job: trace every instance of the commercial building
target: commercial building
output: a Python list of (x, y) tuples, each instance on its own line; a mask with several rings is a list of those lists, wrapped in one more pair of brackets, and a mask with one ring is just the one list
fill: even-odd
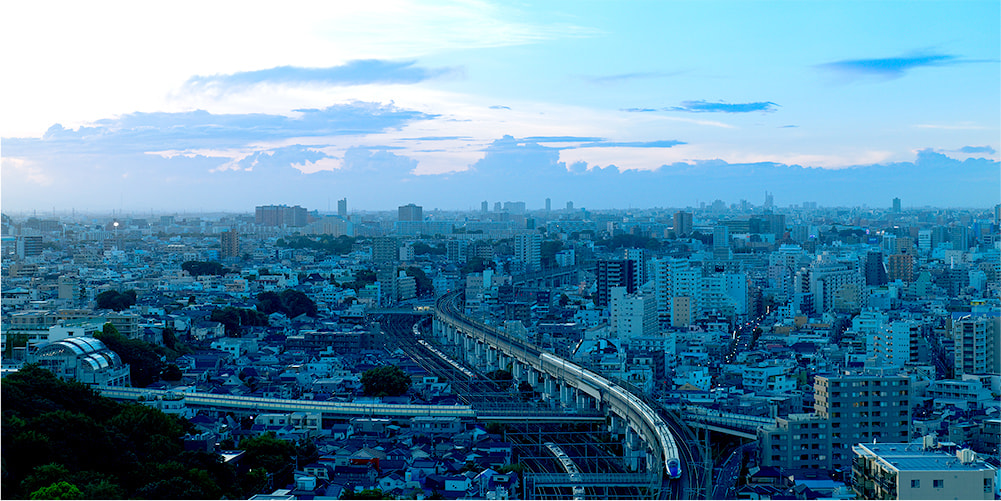
[(239, 233), (235, 230), (230, 230), (220, 234), (220, 243), (221, 247), (220, 252), (220, 257), (224, 259), (231, 258), (235, 258), (240, 256), (240, 244)]
[(964, 449), (951, 453), (944, 449), (933, 447), (931, 437), (926, 437), (923, 443), (861, 443), (853, 447), (852, 488), (860, 499), (995, 499), (997, 491), (997, 468), (980, 460), (972, 450)]
[(910, 409), (910, 376), (883, 375), (876, 373), (853, 375), (816, 375), (814, 386), (814, 411), (819, 417), (827, 419), (830, 425), (832, 466), (836, 468), (847, 468), (851, 461), (851, 446), (861, 442), (882, 441), (900, 441), (909, 439)]

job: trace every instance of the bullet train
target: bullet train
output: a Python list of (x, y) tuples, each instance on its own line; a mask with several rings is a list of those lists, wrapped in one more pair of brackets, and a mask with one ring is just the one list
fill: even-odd
[(602, 395), (602, 399), (617, 408), (626, 409), (627, 416), (623, 416), (637, 427), (636, 431), (652, 449), (660, 455), (665, 475), (671, 479), (679, 479), (683, 473), (677, 444), (674, 435), (665, 421), (647, 404), (622, 387), (591, 371), (549, 353), (541, 352), (538, 348), (490, 327), (470, 321), (455, 306), (448, 296), (443, 296), (438, 302), (436, 309), (438, 314), (448, 317), (452, 321), (480, 332), (485, 336), (491, 337), (501, 346), (519, 358), (530, 359), (538, 355), (542, 370), (551, 374), (565, 374), (577, 377), (584, 383), (594, 388)]
[(665, 475), (673, 480), (681, 477), (682, 471), (678, 448), (674, 436), (666, 422), (647, 404), (627, 390), (603, 377), (554, 355), (543, 353), (540, 357), (543, 369), (550, 373), (572, 375), (599, 391), (605, 401), (619, 409), (627, 409), (628, 416), (622, 416), (632, 423), (636, 423), (640, 427), (636, 431), (654, 451), (658, 451), (661, 457)]

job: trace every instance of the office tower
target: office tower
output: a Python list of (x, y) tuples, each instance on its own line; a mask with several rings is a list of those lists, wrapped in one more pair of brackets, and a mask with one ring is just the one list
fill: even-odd
[(396, 261), (399, 257), (398, 242), (396, 238), (392, 237), (374, 237), (372, 245), (372, 260), (375, 262), (387, 262)]
[(338, 200), (337, 211), (338, 209), (338, 216), (345, 218), (348, 216), (347, 197), (342, 199)]
[(766, 191), (765, 194), (765, 198), (763, 206), (766, 209), (770, 209), (773, 207), (774, 203), (773, 198), (773, 194), (770, 193)]
[(909, 438), (909, 427), (911, 419), (910, 404), (910, 377), (875, 374), (857, 375), (819, 375), (815, 377), (814, 390), (814, 411), (820, 418), (829, 420), (826, 432), (830, 434), (832, 467), (847, 471), (852, 461), (851, 447), (855, 444), (865, 442), (906, 442)]
[(574, 209), (574, 205), (572, 201), (567, 201), (566, 204), (566, 209), (568, 210), (572, 210)]
[(900, 198), (893, 198), (892, 205), (892, 212), (895, 213), (900, 213), (901, 211), (901, 202)]
[(675, 235), (679, 238), (692, 233), (693, 223), (693, 216), (691, 212), (679, 211), (674, 214), (673, 221)]
[(551, 210), (551, 200), (550, 198), (546, 198), (545, 201), (545, 210), (546, 212), (550, 212)]
[(488, 206), (488, 201), (482, 201), (481, 204), (481, 212), (483, 213), (487, 213), (489, 205)]
[(515, 250), (514, 259), (524, 264), (526, 271), (537, 270), (541, 267), (541, 245), (542, 239), (541, 234), (535, 232), (515, 235)]
[(714, 226), (713, 237), (713, 257), (715, 261), (728, 261), (731, 257), (729, 228), (723, 225)]
[(952, 334), (955, 348), (954, 365), (957, 376), (965, 374), (1001, 374), (1001, 340), (1001, 318), (975, 315), (967, 315), (953, 321)]
[(224, 259), (231, 258), (236, 258), (240, 256), (240, 241), (238, 232), (232, 229), (221, 233), (220, 238), (221, 249), (220, 250), (220, 257)]
[(270, 205), (268, 206), (257, 206), (255, 212), (255, 220), (256, 224), (266, 226), (289, 227), (301, 227), (306, 225), (308, 221), (308, 214), (306, 209), (297, 205), (292, 207), (284, 205)]
[(409, 222), (418, 222), (423, 221), (423, 212), (422, 207), (411, 203), (398, 208), (398, 221)]
[(596, 267), (597, 282), (596, 305), (600, 307), (609, 307), (611, 287), (625, 287), (626, 293), (634, 293), (637, 287), (637, 278), (636, 274), (635, 261), (623, 259), (624, 260), (597, 260)]
[(867, 286), (879, 286), (886, 285), (888, 279), (885, 267), (883, 263), (883, 255), (881, 251), (868, 251), (866, 255), (864, 273)]
[(494, 205), (493, 211), (496, 212), (501, 212), (502, 210), (502, 203), (498, 201), (499, 202), (495, 202)]

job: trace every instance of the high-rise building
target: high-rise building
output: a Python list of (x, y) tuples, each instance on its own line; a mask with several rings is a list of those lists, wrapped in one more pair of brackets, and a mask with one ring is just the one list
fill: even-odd
[(648, 275), (648, 264), (651, 258), (651, 254), (649, 250), (636, 248), (628, 248), (623, 251), (624, 259), (632, 260), (636, 262), (636, 270), (637, 284), (641, 286), (647, 282), (650, 278)]
[(375, 262), (385, 262), (396, 261), (399, 257), (398, 242), (396, 238), (392, 237), (374, 237), (372, 245), (372, 260)]
[(41, 255), (43, 250), (42, 241), (42, 236), (36, 235), (23, 235), (17, 237), (16, 246), (16, 251), (19, 258), (32, 257)]
[(681, 236), (692, 234), (693, 224), (693, 216), (691, 212), (679, 211), (674, 214), (673, 221), (675, 235), (680, 238)]
[(901, 211), (901, 202), (900, 198), (895, 197), (892, 201), (892, 212), (895, 213), (900, 213)]
[(770, 209), (773, 207), (774, 203), (773, 194), (766, 191), (765, 193), (765, 197), (763, 207), (766, 209)]
[(423, 221), (423, 208), (411, 203), (398, 208), (398, 221), (415, 222)]
[(868, 333), (866, 342), (867, 356), (871, 358), (881, 366), (892, 366), (901, 367), (910, 362), (918, 362), (920, 357), (919, 350), (921, 335), (921, 323), (913, 320), (897, 320)]
[(234, 229), (221, 233), (220, 238), (221, 249), (220, 250), (220, 257), (224, 259), (231, 258), (235, 258), (240, 256), (240, 244), (239, 233)]
[(908, 283), (913, 282), (914, 278), (914, 256), (906, 253), (891, 254), (888, 259), (888, 277), (890, 281), (901, 280)]
[(574, 208), (574, 206), (573, 201), (567, 201), (566, 204), (566, 210), (573, 210)]
[(301, 227), (306, 225), (308, 221), (308, 214), (306, 209), (297, 205), (292, 207), (284, 205), (270, 205), (268, 206), (257, 206), (255, 212), (255, 220), (256, 224), (265, 226), (294, 227)]
[(719, 225), (714, 227), (713, 236), (713, 259), (716, 261), (728, 261), (732, 256), (730, 246), (730, 234), (729, 227), (724, 225)]
[(624, 260), (598, 260), (596, 264), (597, 286), (596, 301), (596, 305), (600, 307), (607, 307), (610, 303), (611, 287), (624, 287), (626, 292), (630, 294), (636, 291), (637, 285), (636, 266), (635, 261), (623, 259)]
[(489, 205), (488, 206), (488, 201), (482, 201), (481, 204), (481, 212), (483, 213), (487, 213)]
[(815, 377), (814, 390), (814, 411), (820, 418), (828, 420), (827, 432), (831, 437), (831, 467), (847, 471), (852, 461), (851, 447), (857, 443), (872, 442), (899, 442), (908, 440), (911, 417), (909, 376), (874, 374), (853, 375), (819, 375)]
[(446, 243), (446, 257), (449, 262), (463, 264), (467, 262), (469, 256), (468, 251), (469, 245), (469, 241), (465, 240), (448, 240)]
[(885, 267), (883, 263), (883, 255), (881, 251), (868, 251), (865, 260), (865, 267), (864, 271), (866, 284), (868, 286), (879, 286), (886, 285), (888, 279)]
[(550, 198), (546, 198), (545, 201), (545, 210), (546, 212), (550, 212), (551, 210), (551, 200)]
[(541, 267), (541, 247), (542, 237), (538, 232), (515, 234), (515, 249), (514, 259), (522, 263), (525, 267), (526, 271), (537, 270)]
[(652, 292), (641, 291), (633, 294), (626, 294), (626, 287), (612, 287), (610, 291), (610, 322), (612, 331), (619, 339), (628, 344), (630, 339), (653, 336), (657, 334), (659, 325), (656, 309), (656, 300)]
[(955, 348), (954, 363), (955, 370), (957, 375), (970, 374), (1001, 374), (1001, 318), (982, 315), (967, 315), (953, 321), (952, 334)]
[(524, 214), (526, 210), (526, 206), (525, 202), (518, 201), (516, 202), (506, 201), (503, 206), (503, 210), (512, 214)]
[(339, 199), (337, 206), (338, 216), (345, 218), (347, 217), (348, 213), (347, 198)]

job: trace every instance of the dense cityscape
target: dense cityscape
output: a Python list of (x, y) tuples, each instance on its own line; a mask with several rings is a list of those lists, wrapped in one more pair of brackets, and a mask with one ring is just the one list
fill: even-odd
[(1001, 205), (985, 208), (917, 207), (891, 195), (883, 207), (824, 207), (815, 202), (775, 203), (788, 194), (765, 192), (761, 200), (715, 201), (694, 207), (588, 209), (566, 200), (485, 201), (474, 211), (429, 210), (401, 199), (398, 211), (358, 211), (343, 197), (332, 211), (277, 203), (229, 213), (153, 212), (6, 212), (2, 221), (3, 498), (167, 499), (999, 499), (1001, 430)]

